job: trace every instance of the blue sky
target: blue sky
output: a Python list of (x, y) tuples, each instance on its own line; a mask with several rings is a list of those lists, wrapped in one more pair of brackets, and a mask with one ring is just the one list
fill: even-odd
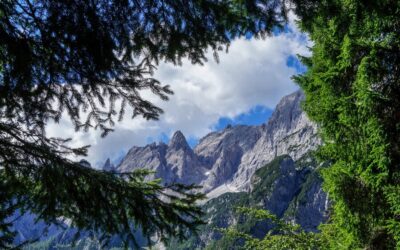
[[(210, 127), (210, 131), (219, 131), (225, 129), (229, 125), (259, 125), (265, 123), (273, 112), (273, 110), (264, 106), (258, 105), (249, 110), (249, 111), (238, 115), (232, 118), (228, 117), (222, 117), (218, 119), (217, 123)], [(168, 143), (170, 138), (166, 133), (161, 133), (157, 138), (149, 137), (147, 139), (147, 143), (160, 142)], [(200, 138), (192, 137), (187, 137), (188, 144), (193, 148), (198, 142)]]
[(133, 146), (143, 146), (149, 143), (162, 141), (167, 142), (176, 130), (182, 131), (191, 146), (195, 145), (200, 138), (213, 131), (223, 129), (229, 124), (235, 125), (239, 124), (258, 125), (266, 122), (272, 111), (283, 96), (295, 92), (298, 88), (292, 81), (291, 77), (306, 70), (296, 58), (296, 54), (309, 55), (308, 47), (312, 46), (304, 35), (296, 28), (292, 19), (285, 32), (278, 33), (264, 40), (246, 39), (238, 39), (231, 42), (229, 53), (221, 52), (219, 64), (213, 60), (212, 51), (209, 51), (209, 61), (203, 65), (194, 65), (185, 59), (180, 66), (161, 63), (153, 76), (163, 84), (168, 84), (174, 92), (169, 101), (165, 102), (156, 97), (149, 91), (144, 90), (141, 94), (143, 98), (150, 101), (165, 111), (158, 121), (148, 121), (142, 118), (129, 119), (128, 114), (124, 120), (116, 124), (115, 131), (103, 139), (99, 131), (91, 130), (87, 133), (74, 131), (74, 127), (68, 119), (62, 119), (59, 124), (49, 124), (47, 131), (49, 136), (73, 138), (69, 146), (76, 147), (91, 144), (87, 160), (95, 166), (100, 166), (108, 157), (115, 162)]
[[(227, 117), (223, 117), (219, 118), (217, 123), (213, 126), (212, 130), (217, 131), (223, 130), (224, 129), (229, 125), (235, 126), (236, 125), (259, 125), (264, 123), (268, 120), (271, 115), (273, 111), (273, 110), (267, 107), (259, 105), (252, 107), (248, 112), (243, 113), (232, 118)], [(192, 146), (196, 145), (198, 141), (194, 138), (190, 138), (189, 144)]]
[[(234, 117), (227, 117), (223, 116), (219, 118), (217, 122), (210, 127), (210, 131), (219, 131), (225, 129), (229, 125), (260, 125), (264, 123), (268, 120), (274, 110), (262, 105), (256, 105), (247, 111), (238, 115)], [(305, 72), (306, 68), (298, 59), (296, 55), (289, 55), (286, 59), (286, 65), (291, 68), (295, 69), (296, 74), (300, 74)], [(160, 142), (168, 143), (170, 138), (167, 133), (163, 132), (159, 136), (155, 137), (147, 137), (147, 143)], [(191, 136), (186, 138), (190, 146), (193, 147), (198, 144), (199, 138)]]
[(255, 106), (245, 113), (243, 113), (233, 118), (225, 117), (220, 117), (216, 125), (214, 126), (213, 130), (221, 130), (225, 128), (229, 125), (259, 125), (263, 123), (265, 123), (272, 113), (271, 109), (264, 106)]
[(298, 60), (297, 56), (293, 55), (289, 55), (286, 60), (286, 64), (287, 66), (295, 69), (297, 74), (300, 74), (305, 72), (306, 71), (306, 67)]

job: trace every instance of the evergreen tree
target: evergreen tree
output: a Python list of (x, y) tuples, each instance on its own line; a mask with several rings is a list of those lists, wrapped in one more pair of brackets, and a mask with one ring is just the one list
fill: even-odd
[[(308, 68), (307, 72), (294, 78), (306, 94), (304, 108), (310, 118), (318, 123), (324, 144), (319, 151), (320, 160), (329, 162), (333, 165), (323, 171), (324, 187), (333, 203), (333, 212), (330, 223), (321, 226), (323, 239), (328, 239), (328, 245), (323, 245), (317, 248), (336, 249), (400, 249), (400, 60), (400, 2), (387, 0), (375, 1), (343, 0), (292, 0), (292, 6), (299, 19), (299, 25), (309, 36), (313, 43), (311, 57), (299, 57)], [(269, 245), (265, 242), (260, 246), (269, 249)], [(297, 239), (295, 237), (287, 239), (287, 243)]]
[(172, 91), (151, 76), (159, 61), (163, 61), (180, 64), (182, 58), (187, 58), (193, 63), (204, 63), (206, 50), (211, 48), (217, 60), (218, 52), (227, 48), (232, 39), (249, 34), (255, 37), (263, 37), (271, 33), (273, 27), (281, 27), (285, 21), (285, 5), (279, 0), (225, 0), (221, 1), (209, 0), (68, 0), (5, 0), (0, 2), (0, 173), (1, 177), (0, 248), (8, 247), (12, 238), (7, 217), (17, 208), (34, 212), (43, 220), (56, 223), (59, 217), (69, 218), (79, 228), (104, 232), (106, 238), (113, 234), (119, 234), (128, 242), (135, 242), (133, 231), (139, 227), (148, 238), (156, 233), (164, 240), (169, 236), (183, 236), (183, 232), (202, 222), (199, 218), (201, 212), (196, 205), (196, 200), (203, 197), (192, 190), (193, 186), (172, 185), (165, 188), (155, 181), (145, 182), (143, 177), (147, 172), (115, 174), (98, 171), (81, 165), (70, 158), (86, 155), (87, 147), (72, 148), (67, 145), (68, 139), (50, 138), (45, 133), (46, 124), (50, 121), (58, 122), (65, 111), (74, 123), (76, 130), (100, 129), (104, 137), (111, 131), (115, 121), (124, 117), (126, 107), (132, 107), (132, 117), (140, 115), (148, 119), (157, 119), (162, 110), (140, 96), (140, 90), (148, 89), (163, 100), (167, 100)]
[(324, 144), (320, 151), (321, 159), (332, 161), (332, 166), (323, 172), (325, 189), (333, 203), (332, 223), (323, 226), (323, 232), (330, 235), (330, 249), (389, 249), (400, 248), (400, 78), (400, 2), (384, 0), (377, 1), (339, 0), (326, 1), (306, 0), (297, 2), (296, 11), (300, 19), (301, 28), (308, 33), (314, 43), (311, 57), (301, 59), (308, 66), (308, 70), (304, 75), (294, 77), (306, 94), (304, 108), (308, 115), (319, 124)]
[(242, 219), (239, 217), (238, 221), (249, 221), (259, 222), (263, 221), (269, 223), (270, 228), (264, 237), (260, 239), (253, 236), (248, 232), (239, 231), (240, 223), (233, 225), (226, 229), (220, 229), (224, 234), (222, 238), (211, 243), (206, 249), (237, 250), (290, 250), (294, 249), (299, 250), (306, 250), (325, 249), (327, 239), (321, 233), (305, 232), (300, 225), (288, 223), (272, 214), (267, 210), (252, 208), (245, 208), (241, 207), (236, 210), (241, 214)]

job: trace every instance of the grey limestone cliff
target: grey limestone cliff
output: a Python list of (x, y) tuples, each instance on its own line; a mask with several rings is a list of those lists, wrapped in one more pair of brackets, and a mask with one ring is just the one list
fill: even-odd
[(316, 148), (320, 141), (316, 135), (316, 126), (311, 123), (301, 108), (301, 101), (304, 95), (300, 90), (290, 95), (286, 96), (280, 101), (268, 122), (259, 126), (247, 126), (243, 125), (229, 126), (221, 131), (213, 132), (200, 139), (199, 143), (192, 151), (183, 134), (179, 131), (174, 134), (168, 145), (162, 143), (158, 144), (153, 143), (144, 147), (133, 147), (128, 153), (117, 168), (118, 171), (130, 171), (140, 168), (145, 168), (156, 172), (155, 177), (163, 179), (166, 184), (174, 181), (188, 184), (192, 183), (202, 185), (205, 192), (209, 192), (222, 185), (229, 185), (235, 189), (242, 190), (248, 190), (250, 186), (249, 180), (256, 170), (280, 155), (287, 154), (296, 160), (307, 152)]
[[(196, 184), (204, 186), (202, 191), (208, 193), (209, 201), (202, 205), (207, 213), (209, 224), (203, 231), (201, 235), (201, 244), (205, 244), (216, 237), (215, 233), (211, 231), (212, 226), (225, 227), (231, 225), (235, 217), (231, 208), (235, 205), (261, 205), (278, 216), (296, 222), (309, 231), (315, 231), (320, 222), (326, 220), (329, 203), (327, 198), (321, 187), (322, 182), (317, 173), (317, 163), (308, 161), (308, 153), (316, 149), (321, 142), (317, 135), (317, 127), (307, 117), (301, 109), (301, 102), (304, 97), (301, 90), (282, 98), (269, 120), (258, 126), (248, 126), (244, 125), (228, 126), (223, 130), (210, 133), (199, 140), (199, 144), (192, 149), (188, 144), (183, 134), (179, 131), (175, 132), (168, 144), (162, 143), (154, 143), (141, 147), (133, 146), (119, 164), (115, 167), (109, 159), (105, 163), (103, 169), (107, 171), (128, 172), (143, 168), (156, 172), (148, 179), (161, 178), (164, 183), (178, 182), (185, 184)], [(20, 239), (26, 239), (31, 232), (35, 235), (34, 227), (28, 229), (22, 219), (23, 224), (16, 224)], [(52, 237), (59, 235), (54, 244), (61, 242), (68, 244), (69, 234), (61, 233), (55, 230)], [(82, 160), (81, 165), (91, 167), (88, 162)], [(197, 242), (194, 246), (199, 246)]]
[(144, 168), (155, 172), (155, 174), (149, 178), (161, 178), (164, 183), (169, 183), (176, 182), (186, 184), (198, 184), (205, 178), (205, 174), (207, 170), (206, 166), (200, 161), (198, 156), (193, 151), (188, 144), (183, 134), (178, 130), (172, 137), (168, 145), (163, 143), (156, 144), (156, 143), (151, 144), (144, 147), (133, 147), (123, 159), (121, 163), (117, 168), (118, 171), (123, 172), (133, 171), (134, 170)]
[(280, 101), (268, 122), (261, 126), (262, 132), (260, 137), (252, 149), (246, 152), (243, 156), (237, 172), (233, 179), (233, 184), (243, 189), (249, 189), (249, 179), (257, 169), (273, 160), (277, 156), (286, 154), (290, 156), (295, 160), (299, 159), (306, 153), (314, 149), (321, 143), (317, 135), (317, 126), (311, 122), (301, 108), (301, 102), (304, 97), (302, 91), (298, 91), (290, 95), (286, 96)]

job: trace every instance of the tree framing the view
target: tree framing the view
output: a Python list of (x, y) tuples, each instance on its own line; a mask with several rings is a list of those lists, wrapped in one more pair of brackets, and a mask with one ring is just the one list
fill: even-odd
[(280, 1), (207, 1), (97, 0), (93, 1), (5, 0), (0, 3), (0, 171), (1, 178), (0, 211), (0, 247), (11, 247), (14, 236), (7, 219), (16, 209), (32, 211), (47, 222), (57, 223), (58, 217), (70, 218), (75, 227), (103, 232), (105, 239), (116, 233), (127, 243), (135, 244), (134, 232), (137, 227), (149, 238), (156, 234), (164, 241), (171, 236), (183, 237), (186, 229), (192, 230), (202, 222), (200, 218), (201, 212), (195, 202), (203, 196), (195, 191), (193, 186), (184, 186), (177, 184), (162, 187), (157, 181), (145, 182), (146, 171), (119, 174), (100, 171), (86, 167), (70, 159), (86, 155), (88, 147), (72, 148), (68, 146), (68, 138), (48, 138), (45, 132), (46, 124), (50, 121), (58, 122), (63, 114), (67, 114), (77, 130), (100, 129), (104, 137), (111, 131), (115, 121), (123, 119), (127, 107), (132, 109), (131, 117), (142, 116), (147, 119), (157, 119), (163, 110), (142, 98), (140, 91), (147, 89), (163, 100), (167, 100), (172, 91), (151, 76), (159, 60), (180, 65), (182, 58), (187, 58), (193, 63), (201, 64), (206, 61), (205, 52), (210, 48), (217, 60), (219, 51), (226, 49), (233, 38), (250, 34), (258, 38), (270, 34), (273, 27), (282, 27), (286, 18), (285, 7)]
[(107, 237), (118, 233), (127, 242), (135, 242), (133, 231), (139, 227), (148, 238), (157, 234), (164, 240), (174, 236), (183, 237), (188, 229), (193, 230), (202, 223), (200, 210), (195, 202), (203, 196), (195, 191), (193, 186), (172, 185), (164, 187), (156, 181), (144, 182), (146, 171), (116, 174), (94, 170), (71, 160), (71, 156), (85, 156), (88, 147), (74, 148), (68, 147), (68, 138), (48, 138), (45, 132), (46, 124), (51, 121), (58, 122), (65, 112), (78, 130), (99, 129), (104, 137), (111, 131), (116, 120), (121, 120), (128, 109), (132, 110), (131, 117), (142, 116), (147, 119), (157, 119), (163, 111), (141, 96), (141, 90), (148, 90), (165, 101), (173, 91), (151, 76), (160, 61), (179, 64), (184, 57), (194, 64), (205, 63), (207, 50), (211, 50), (217, 61), (219, 52), (227, 49), (231, 41), (242, 36), (260, 38), (270, 35), (275, 28), (283, 28), (287, 22), (287, 12), (291, 8), (299, 18), (299, 27), (308, 34), (313, 44), (310, 57), (300, 57), (307, 68), (306, 72), (293, 78), (305, 92), (304, 109), (310, 118), (318, 124), (324, 144), (319, 151), (320, 159), (333, 165), (323, 171), (324, 187), (332, 202), (333, 210), (329, 223), (321, 226), (327, 249), (337, 248), (337, 242), (344, 249), (391, 249), (400, 247), (400, 114), (400, 93), (399, 89), (400, 63), (400, 5), (398, 1), (318, 0), (220, 0), (54, 0), (0, 0), (0, 231), (0, 247), (10, 247), (13, 239), (8, 218), (16, 209), (32, 211), (45, 221), (57, 223), (59, 217), (69, 218), (77, 228), (101, 231)]

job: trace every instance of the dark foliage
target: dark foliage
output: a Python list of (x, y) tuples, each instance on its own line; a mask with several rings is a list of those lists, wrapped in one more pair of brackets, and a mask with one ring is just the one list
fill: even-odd
[(296, 10), (301, 20), (300, 24), (304, 31), (308, 32), (314, 43), (311, 57), (302, 59), (308, 67), (308, 72), (295, 78), (306, 94), (306, 98), (304, 108), (309, 116), (321, 126), (321, 135), (325, 142), (319, 153), (322, 159), (331, 161), (333, 166), (323, 171), (323, 176), (325, 188), (334, 203), (332, 223), (323, 227), (325, 233), (330, 234), (330, 248), (337, 247), (339, 241), (342, 249), (395, 249), (400, 247), (400, 112), (400, 20), (400, 1), (360, 1), (350, 0), (312, 1), (300, 1)]
[[(1, 180), (0, 247), (9, 246), (13, 235), (9, 231), (6, 219), (16, 207), (30, 210), (38, 214), (40, 219), (56, 223), (59, 216), (72, 219), (73, 225), (83, 229), (101, 230), (105, 235), (120, 234), (128, 241), (134, 241), (130, 221), (136, 223), (149, 238), (156, 232), (164, 239), (171, 235), (180, 236), (183, 229), (192, 229), (202, 221), (198, 220), (200, 213), (194, 201), (202, 197), (190, 188), (178, 185), (163, 187), (155, 182), (143, 181), (143, 173), (111, 174), (87, 168), (70, 159), (85, 155), (88, 147), (70, 148), (67, 139), (46, 137), (45, 125), (50, 121), (58, 122), (65, 112), (78, 130), (101, 129), (103, 137), (111, 131), (116, 119), (121, 121), (127, 108), (132, 111), (131, 117), (140, 115), (148, 119), (157, 119), (162, 110), (141, 97), (141, 90), (149, 90), (162, 99), (167, 100), (171, 90), (151, 76), (158, 62), (163, 61), (179, 64), (182, 58), (188, 58), (193, 64), (205, 62), (207, 49), (212, 49), (217, 60), (217, 52), (227, 48), (231, 39), (249, 34), (255, 37), (263, 37), (271, 32), (272, 27), (282, 27), (286, 15), (284, 1), (272, 0), (256, 1), (172, 0), (95, 0), (91, 1), (79, 0), (62, 1), (58, 0), (0, 0), (0, 167)], [(11, 202), (20, 200), (17, 204)]]

